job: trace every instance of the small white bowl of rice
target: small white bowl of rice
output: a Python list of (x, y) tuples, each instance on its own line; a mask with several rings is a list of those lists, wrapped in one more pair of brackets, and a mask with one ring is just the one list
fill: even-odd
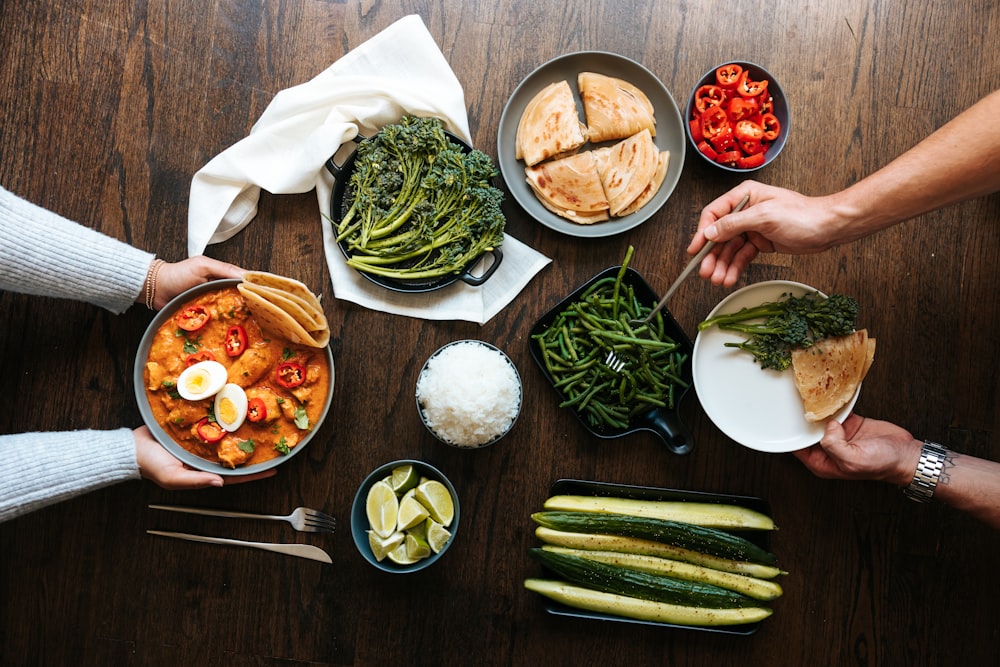
[(477, 340), (459, 340), (441, 347), (428, 358), (418, 377), (416, 385), (416, 403), (421, 419), (430, 432), (440, 441), (454, 447), (470, 449), (491, 445), (508, 433), (513, 426), (520, 412), (522, 400), (522, 387), (520, 377), (516, 367), (506, 354), (493, 345)]

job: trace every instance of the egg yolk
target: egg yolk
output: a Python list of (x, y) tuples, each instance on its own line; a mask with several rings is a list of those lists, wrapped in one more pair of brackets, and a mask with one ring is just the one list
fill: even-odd
[(235, 422), (237, 418), (237, 411), (235, 403), (231, 399), (223, 397), (219, 402), (217, 419), (226, 423), (231, 424)]
[(194, 394), (203, 392), (208, 382), (208, 378), (206, 374), (202, 373), (196, 373), (187, 379), (186, 384), (186, 388), (189, 392)]

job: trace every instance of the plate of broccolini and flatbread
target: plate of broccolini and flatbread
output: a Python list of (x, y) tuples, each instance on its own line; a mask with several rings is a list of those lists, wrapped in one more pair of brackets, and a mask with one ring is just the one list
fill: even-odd
[(874, 361), (875, 341), (865, 329), (854, 329), (858, 303), (843, 295), (826, 296), (810, 286), (778, 279), (746, 286), (723, 299), (700, 325), (693, 351), (693, 372), (695, 388), (704, 410), (716, 426), (736, 442), (755, 450), (778, 453), (805, 448), (821, 440), (828, 419), (845, 420), (859, 397), (861, 383)]

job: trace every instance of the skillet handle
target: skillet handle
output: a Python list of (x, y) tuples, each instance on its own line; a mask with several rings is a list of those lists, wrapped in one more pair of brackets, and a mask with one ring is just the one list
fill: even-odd
[(471, 286), (477, 286), (481, 285), (491, 277), (499, 267), (503, 257), (500, 247), (496, 247), (484, 254), (483, 257), (487, 254), (492, 254), (493, 258), (492, 263), (481, 276), (476, 276), (472, 275), (471, 270), (481, 262), (477, 262), (471, 267), (462, 272), (459, 279)]
[(694, 442), (690, 430), (684, 425), (676, 411), (654, 410), (648, 415), (649, 423), (649, 430), (658, 435), (669, 450), (678, 455), (685, 455), (691, 452)]
[[(339, 180), (345, 166), (336, 163), (335, 159), (335, 155), (331, 155), (325, 163), (325, 167), (331, 174), (335, 180)], [(359, 134), (352, 139), (355, 143), (360, 145), (367, 138)]]

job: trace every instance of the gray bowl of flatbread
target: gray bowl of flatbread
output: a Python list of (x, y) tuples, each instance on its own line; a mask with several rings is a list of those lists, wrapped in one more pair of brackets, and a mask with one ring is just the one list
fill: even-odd
[(500, 171), (513, 198), (538, 222), (556, 231), (578, 237), (607, 237), (632, 229), (654, 215), (666, 203), (675, 188), (683, 168), (686, 146), (682, 116), (671, 94), (653, 73), (633, 60), (608, 52), (588, 51), (559, 56), (536, 69), (515, 90), (501, 115), (497, 152)]

